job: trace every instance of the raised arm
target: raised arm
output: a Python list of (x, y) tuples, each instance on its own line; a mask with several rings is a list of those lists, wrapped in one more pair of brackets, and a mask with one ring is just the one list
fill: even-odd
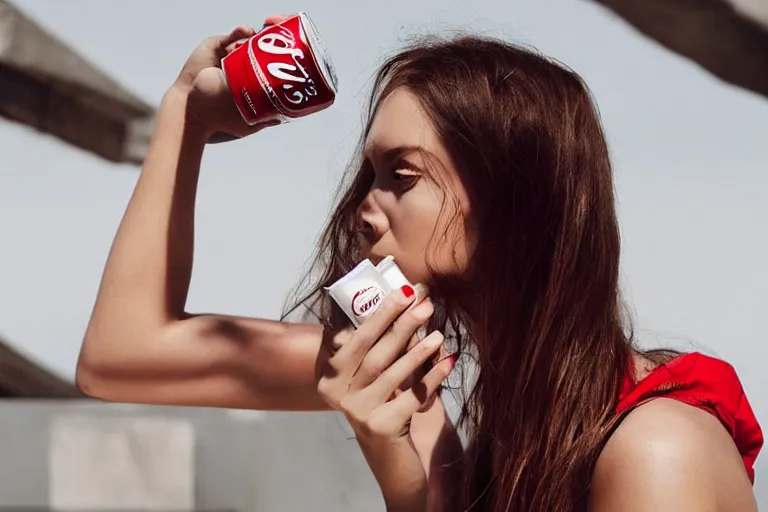
[[(178, 80), (163, 98), (148, 156), (112, 247), (77, 366), (77, 385), (88, 395), (109, 401), (272, 410), (317, 410), (330, 408), (317, 392), (318, 371), (328, 362), (320, 326), (284, 323), (270, 320), (211, 315), (190, 315), (184, 311), (192, 267), (195, 196), (204, 144), (215, 131), (247, 136), (217, 65), (222, 54), (233, 41), (252, 35), (252, 29), (240, 28), (228, 36), (209, 39), (193, 53)], [(453, 453), (459, 441), (438, 399), (426, 413), (414, 415), (411, 427), (413, 442), (427, 471), (440, 467), (446, 453)], [(430, 478), (430, 493), (435, 496), (443, 495), (444, 476)]]
[(204, 144), (215, 131), (247, 135), (217, 65), (229, 45), (253, 34), (253, 28), (239, 27), (227, 36), (209, 38), (192, 54), (176, 82), (164, 96), (147, 158), (111, 249), (78, 362), (77, 385), (90, 396), (113, 401), (261, 409), (326, 409), (316, 392), (315, 367), (321, 348), (322, 331), (318, 326), (290, 324), (267, 320), (207, 315), (190, 315), (184, 312), (192, 268), (195, 196)]

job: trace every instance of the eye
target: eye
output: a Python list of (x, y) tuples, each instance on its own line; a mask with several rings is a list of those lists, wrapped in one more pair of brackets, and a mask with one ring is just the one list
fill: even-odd
[(396, 183), (401, 192), (405, 192), (415, 186), (422, 176), (422, 171), (416, 169), (411, 163), (404, 161), (398, 161), (393, 167), (392, 178)]

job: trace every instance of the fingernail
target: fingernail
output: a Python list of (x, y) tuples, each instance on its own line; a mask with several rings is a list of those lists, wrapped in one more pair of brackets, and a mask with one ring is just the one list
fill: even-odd
[(411, 314), (416, 321), (421, 324), (427, 321), (434, 312), (434, 307), (429, 301), (423, 301), (413, 306), (411, 310)]
[(443, 337), (438, 335), (433, 335), (435, 336), (428, 336), (428, 337), (424, 339), (424, 344), (429, 348), (434, 348), (439, 346), (442, 345), (443, 341), (444, 341)]
[(412, 286), (406, 284), (401, 287), (401, 290), (404, 296), (409, 299), (413, 297), (415, 294), (415, 292)]

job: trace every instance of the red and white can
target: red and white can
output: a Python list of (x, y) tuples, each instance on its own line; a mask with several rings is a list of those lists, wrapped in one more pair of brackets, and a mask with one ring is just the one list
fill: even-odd
[(331, 62), (314, 25), (306, 13), (301, 12), (278, 24), (266, 27), (223, 58), (221, 64), (230, 90), (241, 115), (247, 124), (252, 125), (269, 120), (284, 122), (325, 109), (334, 102), (337, 90), (337, 79)]

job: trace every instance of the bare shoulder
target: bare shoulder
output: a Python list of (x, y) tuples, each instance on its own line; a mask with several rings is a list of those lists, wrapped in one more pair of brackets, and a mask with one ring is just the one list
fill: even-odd
[(590, 492), (589, 512), (604, 512), (618, 510), (633, 512), (655, 511), (704, 512), (757, 511), (753, 490), (739, 453), (731, 437), (716, 417), (707, 412), (674, 400), (658, 398), (632, 411), (610, 438), (598, 459)]

